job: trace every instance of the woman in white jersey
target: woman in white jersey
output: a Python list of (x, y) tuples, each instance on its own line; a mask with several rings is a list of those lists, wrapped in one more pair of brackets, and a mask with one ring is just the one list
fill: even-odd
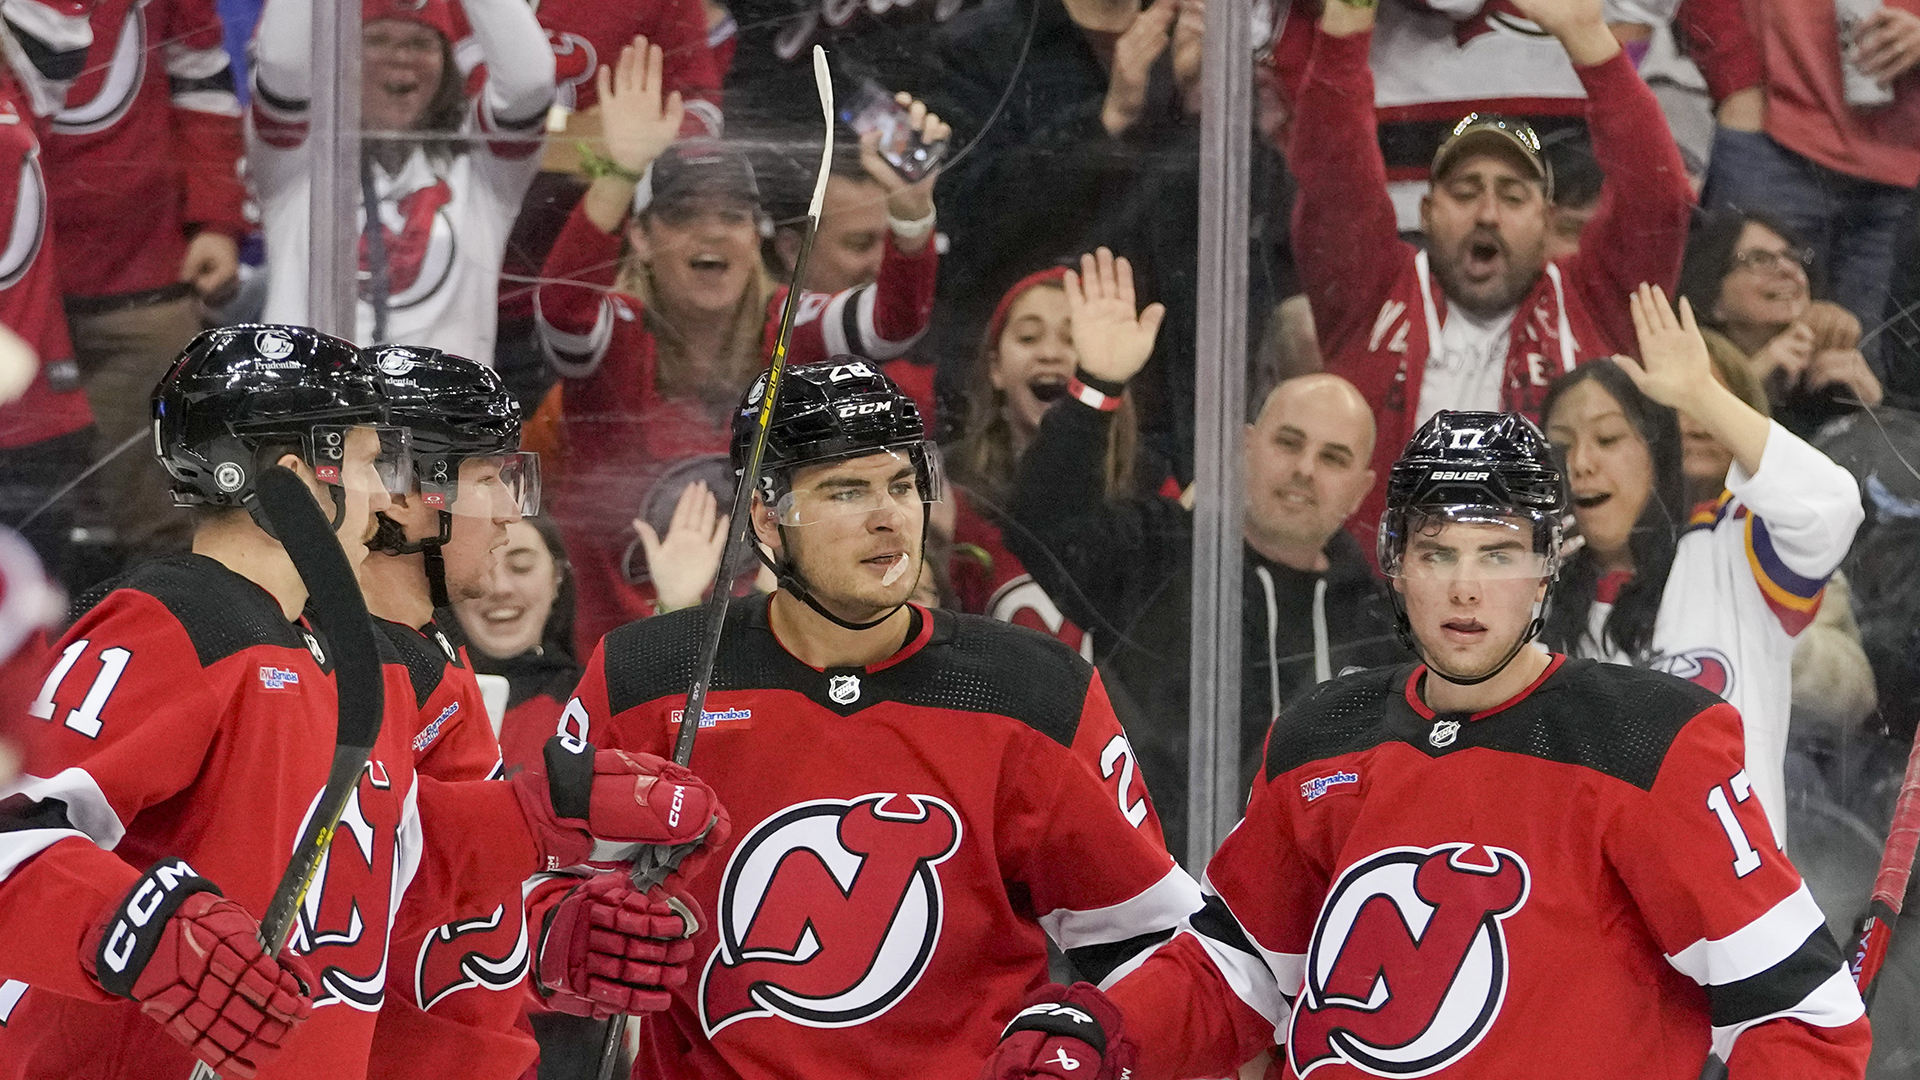
[[(361, 231), (356, 343), (400, 342), (429, 346), (492, 364), (496, 327), (497, 285), (507, 239), (527, 187), (538, 169), (543, 124), (554, 94), (554, 57), (526, 0), (456, 0), (414, 0), (362, 0), (362, 197), (355, 224)], [(311, 4), (306, 0), (266, 0), (254, 41), (254, 91), (248, 134), (249, 174), (259, 203), (268, 255), (269, 282), (264, 319), (306, 325), (309, 266), (309, 196), (312, 171), (320, 165), (307, 150), (308, 104), (313, 89)], [(479, 44), (489, 73), (479, 92), (469, 98), (449, 43), (459, 39), (461, 15)], [(367, 229), (367, 201), (377, 202), (380, 229)]]
[[(1576, 523), (1586, 543), (1567, 562), (1564, 582), (1544, 635), (1552, 648), (1578, 655), (1658, 668), (1709, 687), (1737, 706), (1745, 723), (1747, 776), (1779, 835), (1785, 835), (1783, 760), (1790, 707), (1793, 641), (1816, 615), (1827, 579), (1845, 554), (1863, 517), (1857, 484), (1843, 468), (1745, 403), (1713, 378), (1708, 352), (1685, 301), (1677, 318), (1660, 288), (1643, 285), (1632, 299), (1641, 355), (1667, 358), (1650, 377), (1631, 358), (1584, 366), (1555, 383), (1545, 402), (1546, 434), (1565, 458)], [(1684, 515), (1678, 511), (1683, 486), (1675, 409), (1684, 412), (1733, 455), (1725, 493)]]

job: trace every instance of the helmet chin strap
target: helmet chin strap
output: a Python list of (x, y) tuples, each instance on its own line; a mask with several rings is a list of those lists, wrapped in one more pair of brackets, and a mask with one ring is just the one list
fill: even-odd
[(451, 538), (452, 516), (449, 511), (440, 508), (438, 535), (416, 541), (407, 541), (403, 526), (383, 512), (377, 515), (377, 528), (374, 545), (378, 550), (393, 554), (423, 554), (425, 575), (428, 583), (430, 604), (436, 609), (450, 606), (450, 599), (447, 587), (443, 547)]
[[(863, 631), (875, 628), (886, 622), (908, 604), (904, 600), (877, 618), (866, 622), (853, 622), (837, 616), (817, 600), (791, 560), (783, 556), (777, 561), (769, 557), (760, 545), (755, 543), (754, 550), (760, 561), (775, 573), (779, 587), (793, 594), (815, 612), (832, 623), (848, 630)], [(927, 524), (930, 520), (930, 504), (923, 504), (923, 526), (919, 557), (924, 561)], [(783, 549), (788, 547), (785, 526), (775, 523), (781, 537)]]
[(1535, 604), (1535, 614), (1527, 629), (1496, 665), (1478, 676), (1468, 676), (1452, 673), (1429, 657), (1412, 631), (1405, 609), (1404, 601), (1399, 592), (1389, 589), (1396, 617), (1396, 631), (1402, 643), (1422, 661), (1428, 669), (1450, 683), (1461, 686), (1474, 686), (1487, 682), (1502, 673), (1512, 662), (1523, 648), (1538, 637), (1544, 628), (1544, 601)]
[(1526, 630), (1495, 667), (1478, 676), (1462, 676), (1448, 671), (1426, 656), (1424, 650), (1418, 650), (1428, 669), (1452, 684), (1463, 686), (1473, 686), (1485, 683), (1503, 672), (1527, 644), (1534, 640), (1544, 627), (1544, 618), (1537, 615)]

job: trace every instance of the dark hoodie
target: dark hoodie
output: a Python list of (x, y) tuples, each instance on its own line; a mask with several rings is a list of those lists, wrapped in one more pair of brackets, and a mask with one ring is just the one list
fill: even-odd
[[(1185, 848), (1191, 631), (1192, 514), (1167, 498), (1106, 500), (1102, 460), (1112, 416), (1068, 399), (1049, 411), (1022, 459), (1002, 539), (1068, 617), (1093, 635), (1096, 662), (1132, 741), (1176, 858)], [(1324, 549), (1331, 565), (1325, 573), (1302, 572), (1273, 562), (1244, 547), (1241, 715), (1242, 789), (1251, 781), (1271, 719), (1301, 692), (1349, 667), (1374, 667), (1407, 659), (1394, 634), (1392, 609), (1358, 545), (1344, 530), (1337, 530)]]

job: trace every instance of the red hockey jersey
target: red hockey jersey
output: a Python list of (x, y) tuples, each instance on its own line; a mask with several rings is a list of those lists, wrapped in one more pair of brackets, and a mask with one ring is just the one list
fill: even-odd
[(1091, 636), (1066, 617), (1053, 600), (1002, 541), (1000, 525), (974, 507), (964, 490), (955, 489), (951, 493), (957, 506), (952, 553), (949, 563), (949, 578), (962, 610), (1033, 629), (1056, 637), (1091, 662), (1094, 646)]
[[(192, 1055), (130, 1001), (107, 996), (82, 970), (78, 945), (147, 866), (163, 856), (180, 856), (255, 915), (262, 913), (325, 781), (338, 722), (330, 652), (318, 635), (284, 618), (274, 597), (210, 558), (185, 554), (139, 567), (69, 630), (30, 714), (41, 721), (23, 779), (0, 790), (0, 977), (15, 981), (0, 1000), (0, 1077), (109, 1079), (190, 1076)], [(375, 751), (300, 909), (290, 942), (318, 974), (314, 1013), (260, 1077), (353, 1080), (363, 1076), (387, 978), (389, 936), (405, 889), (445, 901), (422, 914), (436, 924), (471, 905), (501, 878), (521, 879), (537, 869), (537, 853), (512, 793), (504, 784), (441, 784), (413, 772), (414, 703), (404, 672), (387, 673), (388, 712)]]
[[(597, 104), (596, 70), (614, 62), (637, 34), (663, 49), (663, 93), (681, 92), (688, 114), (681, 135), (718, 138), (724, 133), (720, 104), (723, 67), (719, 66), (709, 45), (705, 11), (700, 0), (652, 0), (646, 3), (607, 3), (602, 0), (538, 0), (533, 4), (536, 16), (547, 34), (555, 56), (556, 105), (571, 111), (587, 110)], [(485, 69), (476, 41), (466, 37), (455, 46), (456, 57), (467, 72), (470, 90), (484, 81)]]
[[(895, 656), (866, 668), (817, 670), (789, 655), (767, 624), (768, 598), (755, 596), (732, 606), (692, 764), (730, 810), (733, 837), (687, 885), (710, 918), (697, 937), (694, 973), (666, 1011), (643, 1024), (637, 1074), (658, 1080), (883, 1077), (972, 1080), (1023, 996), (1047, 979), (1046, 940), (1051, 936), (1088, 979), (1108, 979), (1199, 905), (1198, 889), (1165, 852), (1143, 779), (1094, 669), (1058, 642), (987, 619), (917, 608), (907, 642)], [(689, 610), (630, 624), (606, 636), (560, 723), (601, 745), (668, 755), (699, 648), (701, 613)]]
[[(621, 560), (634, 535), (631, 525), (651, 484), (669, 465), (692, 456), (727, 453), (732, 402), (719, 408), (689, 397), (669, 397), (656, 386), (657, 346), (638, 298), (612, 290), (621, 256), (622, 238), (601, 231), (576, 208), (548, 259), (535, 303), (542, 346), (561, 378), (563, 462), (554, 489), (554, 514), (562, 527), (577, 583), (577, 655), (586, 655), (606, 631), (652, 612), (649, 599), (622, 573)], [(912, 257), (899, 252), (889, 237), (876, 282), (833, 294), (805, 292), (800, 300), (788, 362), (801, 365), (851, 351), (881, 362), (902, 355), (927, 327), (932, 311), (937, 262), (933, 243)], [(769, 356), (786, 290), (775, 292), (767, 309), (763, 355)]]
[(1513, 700), (1480, 714), (1434, 714), (1419, 697), (1423, 666), (1384, 668), (1326, 683), (1275, 721), (1247, 815), (1208, 864), (1205, 907), (1182, 934), (1112, 990), (1142, 1050), (1142, 1080), (1224, 1075), (1277, 1040), (1275, 1076), (1328, 1079), (1366, 1076), (1695, 1080), (1711, 1049), (1729, 1063), (1733, 1080), (1860, 1077), (1870, 1042), (1863, 1008), (1821, 911), (1779, 848), (1745, 773), (1739, 714), (1709, 691), (1660, 673), (1556, 657), (1543, 676)]
[(5, 243), (0, 248), (0, 323), (22, 337), (37, 353), (40, 366), (22, 399), (0, 407), (0, 449), (18, 448), (81, 430), (92, 423), (92, 414), (78, 382), (78, 371), (60, 297), (49, 220), (47, 187), (40, 160), (41, 150), (25, 95), (14, 81), (0, 72), (0, 220), (6, 223)]
[[(529, 947), (519, 882), (504, 882), (496, 894), (451, 920), (442, 920), (440, 898), (410, 893), (404, 900), (387, 979), (387, 996), (377, 1020), (368, 1074), (374, 1080), (425, 1080), (439, 1076), (452, 1080), (509, 1080), (522, 1074), (538, 1054), (533, 1038), (515, 1027), (524, 1010), (523, 986), (528, 967)], [(419, 774), (446, 781), (486, 781), (501, 776), (501, 754), (471, 669), (437, 624), (418, 630), (389, 620), (374, 620), (391, 651), (386, 663), (404, 671), (418, 710), (409, 740)]]
[(214, 0), (98, 0), (91, 13), (93, 40), (84, 69), (68, 94), (66, 107), (51, 117), (45, 157), (57, 232), (61, 290), (67, 296), (100, 297), (136, 293), (178, 284), (189, 230), (203, 227), (239, 238), (249, 230), (242, 209), (246, 195), (238, 170), (242, 141), (240, 111)]

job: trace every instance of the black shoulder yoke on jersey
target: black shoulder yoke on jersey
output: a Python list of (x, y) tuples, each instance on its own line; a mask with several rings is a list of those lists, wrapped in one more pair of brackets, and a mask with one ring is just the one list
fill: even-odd
[[(206, 555), (184, 554), (157, 558), (138, 565), (112, 581), (99, 594), (102, 601), (114, 591), (128, 589), (146, 593), (164, 605), (181, 624), (194, 645), (201, 668), (210, 667), (222, 659), (259, 644), (305, 649), (312, 647), (300, 628), (287, 619), (271, 593)], [(330, 670), (330, 656), (323, 661), (323, 669)]]
[[(1094, 670), (1079, 654), (1054, 638), (989, 618), (934, 610), (932, 631), (925, 645), (905, 659), (877, 670), (856, 668), (817, 671), (790, 655), (777, 641), (767, 622), (768, 597), (741, 600), (730, 606), (711, 690), (787, 689), (805, 695), (824, 708), (848, 717), (884, 700), (929, 708), (1005, 716), (1030, 726), (1063, 745), (1072, 745)], [(603, 645), (609, 707), (613, 715), (664, 697), (685, 695), (698, 657), (703, 608), (693, 608), (628, 624), (606, 635)], [(833, 677), (855, 675), (862, 685), (859, 697), (843, 705), (828, 697)]]
[[(1692, 718), (1723, 699), (1703, 688), (1665, 673), (1571, 658), (1533, 691), (1497, 714), (1470, 721), (1465, 714), (1420, 715), (1408, 701), (1405, 690), (1414, 665), (1371, 670), (1326, 682), (1285, 710), (1274, 723), (1267, 747), (1264, 776), (1268, 782), (1302, 765), (1394, 741), (1404, 742), (1433, 758), (1475, 747), (1531, 756), (1595, 770), (1647, 790), (1651, 788), (1674, 739)], [(1437, 749), (1428, 737), (1439, 721), (1460, 722), (1450, 744)]]
[(418, 708), (424, 706), (443, 680), (448, 666), (461, 666), (456, 653), (435, 624), (429, 624), (429, 630), (425, 632), (394, 621), (374, 617), (372, 621), (380, 634), (377, 640), (382, 663), (403, 663), (408, 670)]

